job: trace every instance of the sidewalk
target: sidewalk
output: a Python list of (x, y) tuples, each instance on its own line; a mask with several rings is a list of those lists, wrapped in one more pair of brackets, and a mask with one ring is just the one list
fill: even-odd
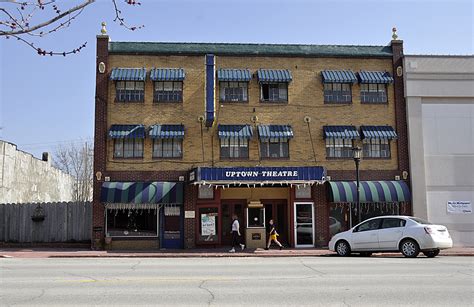
[[(227, 249), (220, 248), (214, 249), (169, 250), (145, 251), (123, 251), (119, 250), (95, 251), (89, 249), (71, 248), (2, 248), (0, 251), (0, 258), (134, 258), (138, 257), (153, 258), (166, 258), (183, 257), (188, 258), (192, 257), (196, 258), (205, 257), (308, 257), (331, 256), (336, 256), (336, 254), (326, 249), (319, 249), (313, 248), (303, 249), (287, 248), (282, 250), (276, 249), (265, 250), (263, 249), (247, 249), (233, 253), (229, 253)], [(440, 256), (474, 256), (474, 248), (454, 248), (441, 251)], [(376, 253), (372, 256), (379, 257), (402, 257), (401, 253)], [(421, 252), (419, 257), (423, 256)]]

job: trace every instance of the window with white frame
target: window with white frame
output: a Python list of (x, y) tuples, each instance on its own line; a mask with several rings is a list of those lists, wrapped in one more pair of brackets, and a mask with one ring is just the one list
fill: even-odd
[(287, 102), (288, 100), (288, 83), (261, 83), (261, 101), (270, 102)]
[(144, 102), (144, 89), (145, 85), (143, 81), (116, 81), (116, 101), (121, 102)]
[(154, 81), (154, 102), (183, 102), (183, 81)]
[(326, 141), (326, 156), (329, 158), (351, 158), (352, 156), (352, 152), (353, 144), (352, 139), (332, 138), (327, 138)]
[(289, 141), (286, 139), (281, 139), (279, 140), (261, 140), (260, 143), (261, 158), (289, 158)]
[(364, 103), (386, 103), (387, 101), (387, 85), (385, 84), (367, 84), (363, 83), (365, 84), (360, 84), (360, 92), (361, 102)]
[(324, 103), (348, 103), (352, 102), (351, 83), (324, 83)]
[(220, 102), (248, 102), (248, 82), (233, 82), (221, 81), (219, 90), (220, 94)]
[(388, 139), (372, 138), (367, 138), (363, 139), (363, 156), (369, 158), (390, 158), (390, 142)]
[(143, 158), (143, 138), (130, 139), (124, 138), (122, 139), (114, 139), (114, 158)]
[(247, 139), (231, 138), (224, 138), (220, 140), (220, 157), (224, 159), (229, 159), (236, 158), (245, 159), (249, 157), (248, 141)]
[(183, 153), (182, 152), (182, 139), (153, 139), (153, 152), (152, 154), (153, 158), (182, 158)]

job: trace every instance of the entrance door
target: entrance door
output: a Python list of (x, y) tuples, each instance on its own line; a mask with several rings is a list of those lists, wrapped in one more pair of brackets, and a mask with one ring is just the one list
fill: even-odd
[[(288, 236), (289, 232), (289, 227), (288, 208), (286, 200), (260, 200), (264, 204), (265, 212), (265, 227), (268, 227), (269, 220), (273, 219), (275, 225), (279, 235), (278, 240), (285, 246), (289, 246), (289, 240)], [(269, 231), (267, 228), (267, 232)]]
[(246, 202), (245, 200), (241, 200), (229, 201), (223, 200), (221, 204), (222, 221), (221, 242), (222, 245), (232, 245), (231, 225), (232, 227), (232, 215), (235, 214), (237, 215), (240, 225), (241, 239), (240, 237), (241, 243), (245, 243), (245, 219), (244, 209)]
[(314, 247), (314, 207), (313, 203), (309, 202), (300, 202), (294, 204), (295, 219), (294, 223), (295, 227), (294, 231), (295, 241), (295, 247)]

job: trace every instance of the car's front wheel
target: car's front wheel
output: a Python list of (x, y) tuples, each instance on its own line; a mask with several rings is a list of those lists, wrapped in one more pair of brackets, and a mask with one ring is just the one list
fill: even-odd
[(408, 240), (404, 240), (400, 245), (400, 250), (402, 254), (406, 257), (411, 258), (416, 258), (418, 255), (420, 251), (420, 250), (419, 246), (417, 242), (411, 239), (406, 239)]
[(423, 252), (424, 255), (429, 258), (433, 258), (437, 256), (439, 254), (440, 250), (438, 249), (435, 250)]
[(351, 252), (351, 251), (350, 247), (347, 241), (341, 240), (336, 243), (336, 247), (335, 249), (338, 255), (341, 256), (349, 256)]

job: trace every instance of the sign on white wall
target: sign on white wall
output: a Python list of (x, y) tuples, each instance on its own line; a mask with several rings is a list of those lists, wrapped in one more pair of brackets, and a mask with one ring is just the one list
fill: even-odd
[(470, 201), (448, 201), (447, 204), (447, 213), (450, 214), (471, 214), (472, 212), (472, 206)]

